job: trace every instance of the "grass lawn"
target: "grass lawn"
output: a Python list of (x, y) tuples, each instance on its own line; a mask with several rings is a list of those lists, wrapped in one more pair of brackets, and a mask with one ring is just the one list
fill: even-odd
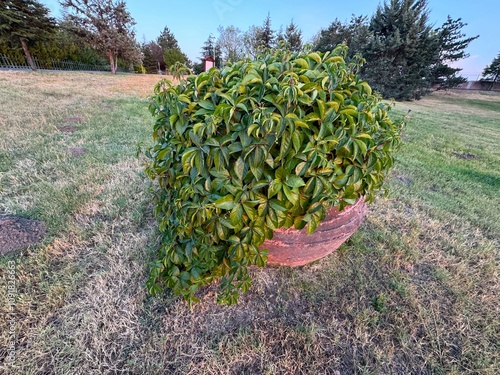
[[(396, 167), (387, 181), (392, 194), (373, 203), (362, 227), (338, 252), (306, 267), (252, 269), (253, 287), (236, 306), (226, 307), (214, 304), (215, 286), (209, 286), (200, 293), (201, 302), (190, 311), (185, 302), (167, 292), (153, 299), (145, 290), (149, 261), (153, 260), (157, 235), (142, 160), (135, 155), (139, 143), (149, 143), (153, 121), (147, 110), (147, 98), (159, 76), (2, 71), (0, 77), (0, 212), (45, 221), (49, 233), (41, 243), (0, 259), (0, 373), (11, 374), (359, 374), (500, 374), (500, 292), (498, 275), (500, 252), (500, 94), (459, 92), (434, 93), (419, 101), (396, 103), (396, 113), (412, 112), (404, 136), (406, 142), (397, 157)], [(16, 297), (12, 315), (6, 302), (9, 265), (15, 261)], [(11, 323), (2, 317), (15, 318), (15, 362), (7, 362)]]

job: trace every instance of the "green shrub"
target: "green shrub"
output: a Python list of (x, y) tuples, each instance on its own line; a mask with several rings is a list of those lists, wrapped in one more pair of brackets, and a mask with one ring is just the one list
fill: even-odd
[(175, 86), (165, 79), (156, 86), (150, 109), (156, 120), (153, 133), (154, 144), (145, 154), (150, 160), (146, 169), (148, 176), (155, 181), (153, 190), (161, 239), (157, 260), (151, 270), (148, 289), (154, 294), (166, 286), (192, 303), (196, 301), (195, 292), (202, 286), (221, 278), (218, 302), (236, 303), (239, 291), (247, 291), (251, 284), (247, 269), (249, 265), (265, 266), (267, 252), (260, 247), (266, 238), (271, 238), (275, 229), (282, 227), (306, 228), (310, 234), (324, 217), (327, 207), (351, 205), (363, 195), (368, 202), (373, 201), (375, 192), (381, 189), (387, 171), (393, 163), (393, 152), (399, 144), (402, 121), (393, 121), (388, 117), (389, 105), (382, 102), (380, 96), (373, 94), (369, 85), (356, 76), (363, 59), (348, 65), (343, 61), (348, 47), (340, 46), (330, 52), (293, 53), (281, 50), (261, 56), (254, 61), (240, 61), (221, 70), (213, 69), (197, 76), (191, 75)]

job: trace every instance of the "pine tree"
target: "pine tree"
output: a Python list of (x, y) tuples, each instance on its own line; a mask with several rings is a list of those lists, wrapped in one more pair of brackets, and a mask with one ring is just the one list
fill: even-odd
[(177, 39), (175, 37), (168, 27), (165, 27), (161, 34), (160, 35), (157, 39), (157, 44), (165, 51), (169, 49), (176, 49), (180, 50)]
[(491, 64), (486, 67), (483, 71), (482, 76), (482, 81), (485, 81), (490, 83), (489, 90), (491, 90), (492, 89), (495, 82), (500, 82), (500, 53), (499, 53), (496, 58), (494, 58)]
[(285, 33), (283, 39), (284, 39), (291, 51), (297, 52), (301, 50), (302, 46), (302, 33), (300, 29), (294, 24), (293, 19), (288, 26), (286, 28)]
[[(190, 65), (191, 63), (186, 55), (182, 51), (175, 36), (168, 27), (165, 27), (161, 34), (157, 39), (156, 44), (160, 47), (161, 53), (161, 57), (160, 64), (162, 69), (169, 69), (175, 62), (179, 62), (186, 65)], [(167, 60), (165, 60), (165, 56), (167, 56)]]
[(337, 19), (333, 21), (327, 29), (320, 31), (320, 36), (315, 46), (315, 49), (323, 52), (333, 50), (338, 44), (345, 43), (349, 48), (347, 57), (349, 59), (358, 53), (362, 54), (370, 38), (371, 33), (369, 29), (368, 18), (365, 16), (355, 16), (353, 15), (349, 23), (343, 23)]
[(117, 0), (116, 3), (112, 0), (61, 0), (61, 4), (67, 13), (68, 17), (83, 36), (87, 38), (91, 45), (96, 49), (104, 53), (108, 56), (112, 73), (116, 73), (119, 57), (133, 62), (140, 60), (140, 49), (135, 40), (135, 35), (132, 27), (135, 23), (129, 12), (127, 11), (125, 2), (121, 0)]
[(362, 74), (383, 96), (406, 100), (419, 98), (426, 93), (431, 83), (431, 66), (436, 61), (439, 51), (439, 40), (433, 32), (428, 23), (428, 17), (427, 0), (391, 0), (379, 6), (370, 23), (369, 30), (372, 34), (363, 54), (367, 61)]
[(264, 48), (264, 49), (273, 47), (275, 39), (275, 35), (274, 37), (275, 32), (271, 27), (271, 20), (269, 12), (266, 18), (263, 23), (262, 27), (258, 29), (257, 38), (258, 44), (260, 48)]
[(203, 63), (204, 58), (209, 56), (213, 58), (215, 62), (215, 66), (219, 68), (222, 66), (222, 52), (219, 44), (215, 44), (215, 37), (211, 34), (210, 34), (202, 47), (200, 52), (201, 56), (200, 60), (201, 60), (201, 72), (204, 68)]
[[(160, 68), (158, 59), (154, 55), (152, 46), (156, 42), (148, 42), (144, 41), (141, 46), (142, 60), (142, 64), (147, 73), (157, 73)], [(163, 58), (161, 56), (161, 61)]]
[(49, 10), (43, 5), (35, 0), (2, 0), (0, 3), (0, 41), (14, 46), (18, 43), (20, 44), (28, 62), (33, 71), (37, 69), (30, 52), (29, 45), (33, 45), (34, 42), (49, 39), (56, 29), (56, 24), (54, 19), (49, 16)]
[(448, 16), (447, 21), (436, 31), (439, 42), (439, 52), (438, 59), (434, 65), (432, 73), (433, 85), (436, 85), (438, 90), (455, 87), (467, 80), (457, 74), (463, 69), (450, 67), (448, 64), (465, 58), (469, 56), (465, 51), (470, 43), (480, 36), (465, 38), (467, 36), (461, 32), (462, 28), (468, 24), (462, 22), (460, 18), (455, 20)]
[(164, 51), (164, 53), (163, 60), (168, 70), (171, 70), (172, 66), (176, 63), (184, 64), (188, 61), (187, 60), (186, 56), (182, 53), (180, 49), (176, 48), (171, 48)]

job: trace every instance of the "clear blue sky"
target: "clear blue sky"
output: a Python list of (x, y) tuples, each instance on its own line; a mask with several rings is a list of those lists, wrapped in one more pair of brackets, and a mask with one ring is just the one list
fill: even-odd
[[(216, 37), (218, 25), (234, 25), (244, 32), (252, 25), (260, 26), (269, 12), (273, 29), (288, 25), (292, 19), (301, 28), (304, 41), (311, 39), (320, 29), (325, 28), (336, 18), (342, 21), (349, 20), (352, 14), (372, 16), (381, 0), (317, 0), (313, 2), (293, 0), (282, 1), (272, 0), (210, 0), (188, 1), (166, 0), (126, 0), (127, 8), (136, 22), (135, 29), (138, 40), (155, 40), (166, 25), (177, 39), (181, 48), (193, 62), (198, 62), (200, 48), (211, 32)], [(470, 80), (475, 80), (500, 51), (500, 0), (429, 0), (430, 18), (435, 27), (441, 26), (448, 14), (454, 19), (461, 18), (467, 25), (463, 30), (467, 36), (480, 35), (479, 39), (472, 42), (467, 51), (471, 56), (455, 65), (463, 69), (461, 74)], [(54, 17), (59, 17), (61, 8), (57, 0), (39, 0), (50, 9)]]

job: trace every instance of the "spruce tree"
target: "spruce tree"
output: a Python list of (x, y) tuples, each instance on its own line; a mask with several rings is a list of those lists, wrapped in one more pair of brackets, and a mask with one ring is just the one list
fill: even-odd
[(367, 61), (364, 67), (363, 75), (372, 85), (378, 91), (385, 97), (390, 97), (403, 100), (418, 99), (426, 93), (431, 83), (431, 66), (436, 61), (439, 51), (439, 40), (433, 32), (428, 22), (427, 0), (391, 0), (379, 6), (370, 23), (369, 30), (372, 34), (363, 54)]
[(262, 27), (258, 29), (257, 38), (259, 47), (262, 48), (271, 48), (274, 46), (275, 36), (275, 32), (271, 27), (271, 20), (269, 12), (266, 18), (263, 23)]
[(331, 23), (327, 29), (320, 31), (320, 36), (315, 46), (315, 49), (323, 52), (333, 50), (338, 44), (345, 43), (349, 48), (347, 57), (349, 59), (358, 53), (363, 53), (365, 48), (368, 43), (371, 34), (369, 28), (368, 18), (365, 16), (354, 16), (353, 14), (350, 21), (343, 23), (337, 19)]
[(287, 27), (286, 26), (285, 35), (284, 33), (283, 39), (288, 45), (288, 46), (292, 51), (297, 52), (301, 50), (302, 46), (302, 33), (298, 26), (294, 24), (293, 19)]
[(171, 49), (180, 49), (178, 42), (174, 35), (167, 26), (166, 26), (160, 35), (157, 39), (157, 43), (163, 50), (164, 51)]
[(51, 37), (56, 29), (56, 24), (54, 19), (49, 16), (49, 10), (43, 5), (35, 0), (2, 0), (0, 3), (0, 41), (13, 46), (20, 45), (32, 70), (37, 70), (29, 49), (29, 45), (33, 45), (37, 41), (42, 41)]
[(439, 89), (445, 89), (455, 87), (467, 80), (457, 74), (463, 69), (457, 68), (453, 68), (448, 64), (465, 58), (469, 56), (465, 51), (470, 43), (480, 36), (470, 37), (466, 38), (466, 35), (461, 32), (462, 28), (468, 24), (462, 22), (460, 18), (455, 20), (448, 16), (447, 20), (440, 28), (436, 30), (437, 36), (439, 43), (439, 52), (437, 60), (432, 69), (432, 83)]
[(215, 43), (215, 37), (211, 34), (210, 34), (202, 47), (200, 52), (201, 56), (200, 60), (202, 65), (201, 70), (202, 72), (204, 68), (203, 63), (204, 58), (209, 56), (215, 59), (215, 66), (219, 68), (222, 66), (222, 53), (221, 49), (219, 45)]

